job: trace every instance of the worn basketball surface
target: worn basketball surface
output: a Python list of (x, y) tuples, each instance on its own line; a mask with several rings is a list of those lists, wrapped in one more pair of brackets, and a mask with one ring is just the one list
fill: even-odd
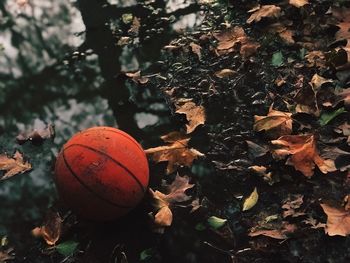
[(64, 202), (77, 214), (87, 219), (102, 221), (112, 220), (124, 215), (138, 204), (143, 197), (148, 185), (149, 177), (148, 162), (142, 147), (131, 136), (124, 132), (115, 128), (109, 127), (93, 127), (78, 133), (71, 138), (63, 147), (58, 155), (55, 167), (55, 181), (60, 195)]

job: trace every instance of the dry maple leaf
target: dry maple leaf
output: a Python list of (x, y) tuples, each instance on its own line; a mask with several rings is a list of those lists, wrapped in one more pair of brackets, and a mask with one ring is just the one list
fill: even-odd
[(325, 68), (326, 66), (326, 61), (324, 52), (320, 51), (310, 51), (312, 52), (308, 52), (305, 56), (305, 60), (306, 59), (308, 63), (307, 65), (308, 67), (312, 67), (314, 66), (320, 68)]
[(165, 142), (169, 143), (169, 145), (152, 148), (145, 150), (146, 154), (150, 155), (155, 162), (159, 162), (168, 161), (167, 171), (167, 175), (175, 171), (177, 167), (182, 165), (190, 167), (195, 159), (205, 155), (192, 148), (188, 148), (188, 143), (190, 138), (182, 133), (178, 132), (172, 132), (161, 137)]
[(175, 179), (171, 184), (166, 186), (167, 190), (167, 195), (159, 191), (154, 191), (150, 188), (150, 192), (154, 200), (154, 204), (155, 212), (151, 215), (153, 215), (154, 222), (156, 226), (162, 228), (166, 226), (170, 226), (173, 219), (173, 215), (171, 209), (170, 209), (172, 205), (178, 202), (182, 202), (190, 200), (191, 196), (189, 196), (184, 192), (188, 189), (192, 188), (195, 184), (189, 184), (189, 177), (187, 176), (180, 177), (178, 174)]
[(186, 124), (187, 134), (193, 132), (196, 128), (198, 126), (205, 123), (206, 118), (205, 114), (205, 110), (203, 106), (198, 106), (193, 102), (190, 100), (180, 100), (176, 105), (176, 113), (183, 114), (185, 114), (188, 121), (188, 124)]
[(281, 8), (274, 5), (264, 5), (257, 9), (255, 8), (247, 12), (252, 12), (252, 15), (247, 19), (247, 23), (249, 24), (253, 22), (259, 22), (262, 18), (269, 17), (274, 17), (278, 18), (281, 14)]
[(289, 0), (289, 4), (293, 5), (294, 6), (299, 8), (307, 4), (308, 4), (308, 0)]
[(275, 33), (277, 33), (285, 43), (290, 44), (294, 44), (295, 42), (293, 38), (295, 32), (289, 29), (284, 25), (282, 23), (278, 22), (271, 25), (267, 28), (268, 32)]
[(276, 138), (282, 135), (287, 135), (291, 134), (292, 128), (292, 117), (291, 119), (292, 114), (291, 113), (274, 110), (270, 106), (269, 113), (265, 116), (260, 116), (256, 115), (254, 116), (255, 122), (253, 127), (255, 131), (265, 131), (268, 136), (272, 138)]
[(260, 46), (260, 44), (251, 40), (245, 33), (243, 28), (238, 26), (234, 27), (214, 34), (212, 35), (218, 40), (218, 44), (217, 49), (220, 54), (226, 54), (235, 51), (239, 50), (241, 55), (246, 58), (254, 54)]
[(327, 221), (325, 231), (329, 236), (336, 236), (334, 235), (346, 236), (350, 234), (350, 211), (342, 207), (334, 207), (328, 204), (322, 203), (324, 204), (320, 204), (322, 208), (327, 215)]
[(54, 212), (50, 210), (49, 210), (46, 215), (43, 225), (41, 227), (37, 227), (32, 230), (32, 232), (33, 236), (37, 237), (41, 237), (45, 240), (47, 244), (51, 246), (56, 244), (56, 243), (59, 239), (61, 235), (62, 229), (62, 223), (63, 221), (58, 212)]
[(326, 173), (331, 172), (336, 170), (335, 166), (334, 161), (329, 159), (325, 160), (321, 158), (316, 148), (316, 143), (314, 135), (288, 135), (280, 137), (276, 140), (271, 141), (272, 144), (282, 147), (273, 151), (274, 158), (282, 158), (290, 154), (290, 156), (285, 164), (293, 165), (295, 169), (303, 173), (307, 177), (311, 177), (314, 173), (315, 164), (317, 165), (322, 173)]
[(6, 171), (3, 177), (0, 178), (0, 180), (4, 180), (9, 178), (17, 174), (19, 174), (23, 173), (32, 169), (32, 167), (30, 163), (26, 161), (24, 161), (22, 154), (18, 151), (16, 151), (12, 159), (5, 154), (0, 154), (0, 170)]
[(332, 7), (332, 15), (339, 21), (337, 25), (339, 28), (335, 35), (336, 40), (345, 40), (350, 39), (350, 33), (349, 28), (350, 30), (350, 9), (348, 8), (342, 8)]

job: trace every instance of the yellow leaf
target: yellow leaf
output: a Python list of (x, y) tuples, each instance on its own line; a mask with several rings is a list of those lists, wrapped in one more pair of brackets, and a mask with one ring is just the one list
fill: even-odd
[(258, 200), (259, 195), (258, 194), (256, 186), (253, 191), (248, 198), (245, 199), (243, 205), (242, 211), (246, 211), (251, 209), (251, 208), (255, 206)]

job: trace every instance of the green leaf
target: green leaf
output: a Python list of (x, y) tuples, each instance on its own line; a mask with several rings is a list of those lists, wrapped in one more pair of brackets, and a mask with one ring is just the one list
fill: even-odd
[(218, 229), (222, 227), (227, 221), (227, 219), (223, 219), (215, 216), (210, 216), (212, 217), (209, 217), (207, 221), (210, 226), (214, 229)]
[(277, 52), (276, 52), (273, 54), (271, 64), (276, 67), (282, 66), (283, 64), (283, 55), (281, 51)]
[(197, 225), (196, 223), (195, 229), (198, 231), (202, 231), (206, 229), (206, 226), (202, 223), (198, 223)]
[(345, 108), (343, 107), (336, 110), (337, 111), (330, 112), (326, 112), (322, 113), (320, 117), (319, 122), (321, 126), (325, 126), (326, 125), (336, 117), (342, 113), (346, 112)]
[(154, 249), (153, 248), (149, 248), (144, 250), (140, 253), (140, 261), (144, 261), (149, 259), (153, 256), (154, 252)]
[(56, 247), (57, 252), (66, 257), (73, 255), (77, 248), (79, 244), (79, 243), (72, 240), (68, 241), (61, 243), (58, 245)]

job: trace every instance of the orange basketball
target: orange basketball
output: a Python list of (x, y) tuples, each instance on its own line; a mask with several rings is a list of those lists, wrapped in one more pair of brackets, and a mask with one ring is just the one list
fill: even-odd
[(112, 220), (125, 214), (137, 205), (143, 197), (148, 185), (149, 177), (149, 172), (147, 159), (143, 150), (136, 140), (126, 133), (115, 128), (109, 127), (93, 127), (78, 133), (71, 138), (62, 148), (57, 158), (55, 168), (55, 181), (60, 195), (64, 202), (77, 214), (87, 219), (102, 221)]

